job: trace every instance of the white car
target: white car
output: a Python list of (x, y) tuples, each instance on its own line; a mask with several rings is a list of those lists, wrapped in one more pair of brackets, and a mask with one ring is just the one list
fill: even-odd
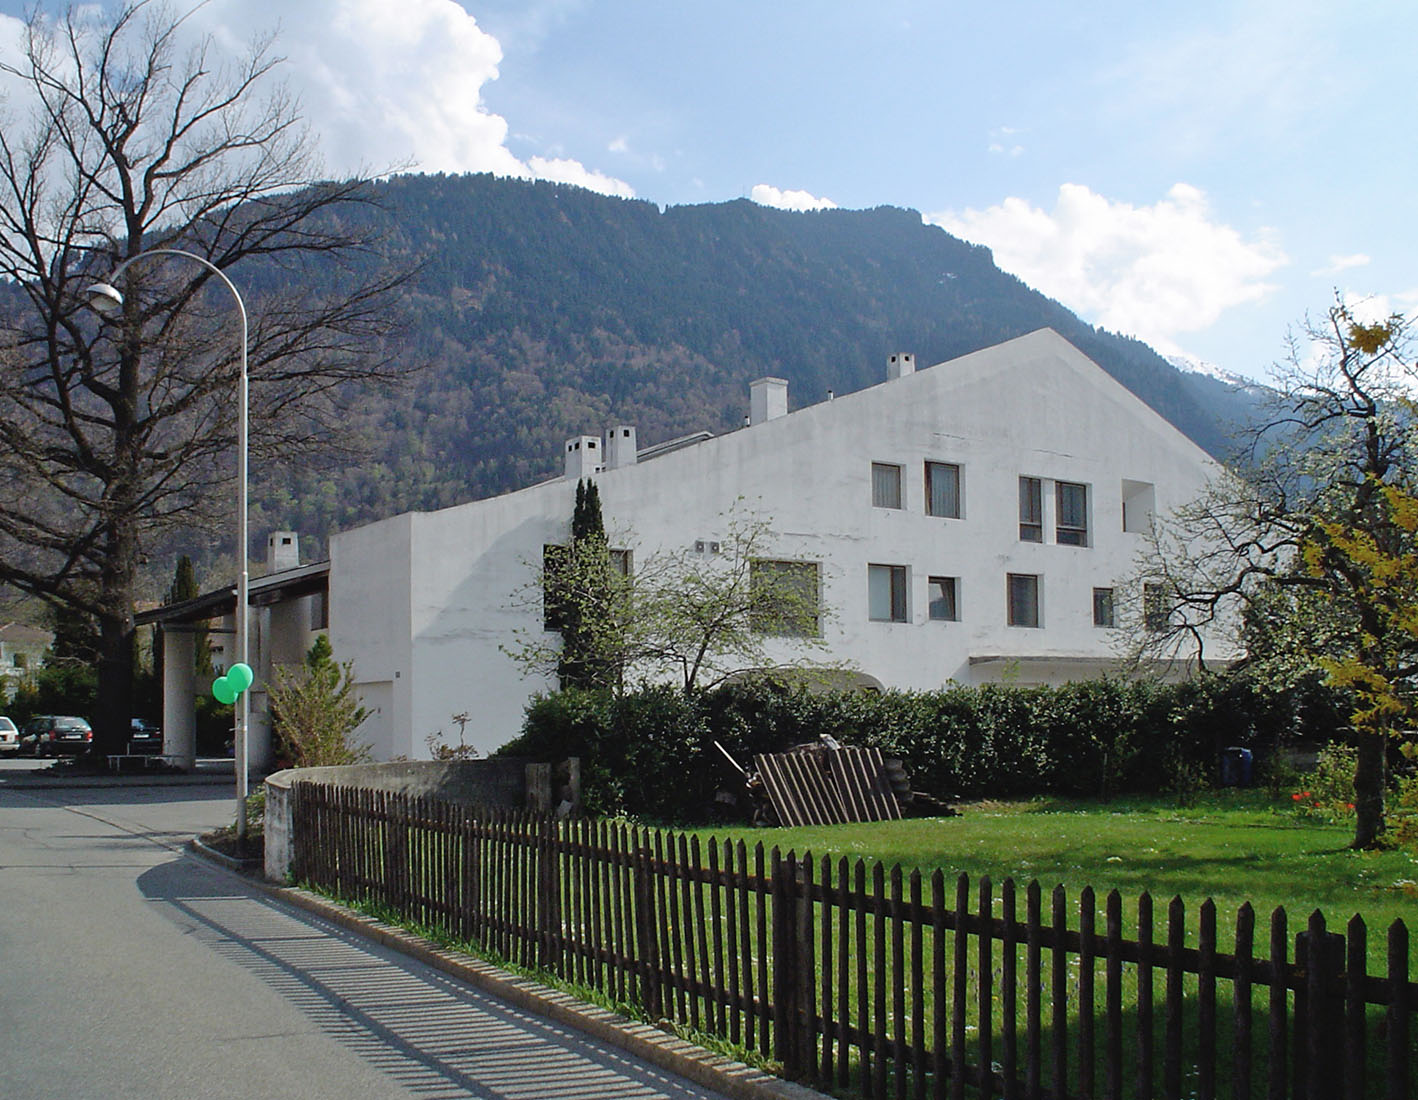
[(0, 752), (17, 752), (19, 747), (19, 732), (14, 722), (7, 717), (0, 716)]

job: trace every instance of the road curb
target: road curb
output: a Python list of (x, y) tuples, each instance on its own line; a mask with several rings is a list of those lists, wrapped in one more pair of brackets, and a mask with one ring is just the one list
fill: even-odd
[[(331, 922), (348, 931), (399, 952), (522, 1009), (578, 1031), (734, 1100), (828, 1100), (825, 1094), (714, 1053), (650, 1025), (633, 1020), (478, 959), (449, 950), (428, 939), (364, 915), (307, 890), (278, 886), (248, 874), (246, 879), (263, 892)], [(250, 871), (250, 861), (239, 861), (215, 851), (194, 838), (190, 849), (200, 857), (237, 871)]]

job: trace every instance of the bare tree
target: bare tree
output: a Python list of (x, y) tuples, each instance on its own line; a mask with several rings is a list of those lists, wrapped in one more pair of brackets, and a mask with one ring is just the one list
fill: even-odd
[(81, 301), (83, 289), (128, 259), (155, 247), (181, 248), (242, 279), (250, 315), (251, 453), (257, 463), (326, 443), (352, 388), (401, 373), (383, 349), (397, 277), (370, 256), (367, 179), (324, 182), (296, 103), (275, 77), (280, 61), (264, 37), (239, 58), (223, 57), (210, 39), (185, 46), (184, 16), (147, 0), (112, 13), (76, 6), (55, 20), (36, 11), (28, 20), (22, 57), (0, 60), (13, 95), (0, 126), (0, 581), (98, 620), (102, 647), (95, 752), (113, 751), (124, 735), (130, 709), (133, 611), (142, 559), (173, 535), (229, 514), (239, 366), (233, 301), (203, 266), (170, 257), (141, 260), (124, 271), (122, 314), (103, 322)]
[(1399, 315), (1367, 324), (1341, 299), (1320, 319), (1291, 337), (1288, 361), (1277, 375), (1272, 412), (1251, 434), (1245, 453), (1204, 497), (1160, 527), (1142, 582), (1152, 585), (1154, 603), (1139, 633), (1145, 649), (1162, 650), (1184, 637), (1199, 640), (1222, 622), (1242, 629), (1254, 659), (1271, 658), (1283, 677), (1320, 673), (1355, 696), (1348, 737), (1357, 748), (1355, 847), (1371, 847), (1383, 833), (1387, 747), (1406, 738), (1418, 663), (1418, 595), (1410, 568), (1418, 542), (1402, 511), (1418, 483), (1414, 404), (1415, 360), (1407, 322)]
[[(837, 672), (841, 666), (813, 658), (827, 650), (824, 634), (829, 612), (822, 605), (819, 563), (780, 559), (769, 519), (746, 510), (740, 501), (722, 516), (722, 535), (711, 552), (687, 548), (662, 548), (632, 563), (631, 551), (612, 549), (604, 534), (574, 540), (533, 570), (533, 580), (512, 595), (518, 606), (535, 614), (544, 609), (546, 626), (564, 633), (559, 639), (541, 630), (519, 631), (506, 651), (526, 672), (565, 673), (564, 622), (575, 620), (579, 667), (599, 671), (592, 685), (620, 689), (628, 683), (674, 679), (686, 694), (744, 674)], [(612, 540), (627, 546), (631, 540), (623, 533)], [(589, 686), (583, 677), (574, 686)]]

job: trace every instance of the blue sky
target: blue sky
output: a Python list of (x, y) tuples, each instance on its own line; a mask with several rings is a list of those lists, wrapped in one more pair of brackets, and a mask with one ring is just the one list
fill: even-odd
[[(1418, 311), (1418, 231), (1414, 227), (1417, 4), (1394, 1), (1048, 2), (673, 0), (210, 0), (191, 23), (235, 47), (258, 28), (278, 24), (289, 82), (300, 92), (331, 172), (412, 163), (427, 171), (487, 171), (564, 180), (665, 205), (748, 197), (777, 206), (913, 207), (932, 223), (994, 249), (997, 263), (1095, 323), (1139, 336), (1167, 354), (1184, 354), (1257, 378), (1283, 353), (1286, 327), (1328, 306), (1336, 289), (1379, 310)], [(0, 52), (17, 27), (0, 19)], [(0, 0), (0, 14), (18, 16), (23, 4)]]

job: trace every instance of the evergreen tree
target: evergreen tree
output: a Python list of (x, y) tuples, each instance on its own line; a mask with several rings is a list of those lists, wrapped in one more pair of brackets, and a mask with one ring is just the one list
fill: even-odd
[(619, 678), (616, 664), (604, 658), (599, 640), (609, 616), (616, 583), (606, 538), (598, 489), (593, 480), (581, 479), (578, 483), (571, 527), (571, 538), (551, 579), (548, 597), (556, 609), (556, 623), (563, 641), (557, 671), (562, 688), (615, 688)]

